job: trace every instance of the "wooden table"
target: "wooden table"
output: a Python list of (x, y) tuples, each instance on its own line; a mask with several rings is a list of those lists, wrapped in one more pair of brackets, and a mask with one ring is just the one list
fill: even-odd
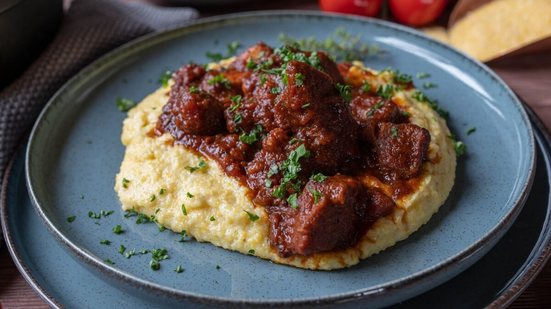
[[(543, 120), (547, 127), (551, 129), (551, 53), (546, 53), (491, 64), (491, 68), (495, 70), (523, 100), (529, 104)], [(0, 308), (47, 308), (47, 306), (30, 287), (24, 280), (17, 270), (7, 251), (4, 244), (0, 250)], [(544, 269), (535, 280), (513, 304), (510, 308), (551, 308), (551, 262)], [(283, 8), (304, 9), (317, 9), (316, 2), (311, 0), (295, 1), (283, 0), (285, 1), (272, 1), (251, 5), (238, 5), (221, 9), (205, 8), (200, 10), (203, 16), (255, 9), (279, 9)], [(153, 0), (157, 2), (162, 2), (162, 0)]]

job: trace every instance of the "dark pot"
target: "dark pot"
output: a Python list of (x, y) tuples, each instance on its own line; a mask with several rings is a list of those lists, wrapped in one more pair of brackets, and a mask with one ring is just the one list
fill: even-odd
[(63, 13), (62, 0), (0, 0), (0, 90), (20, 75), (27, 66), (35, 59), (51, 40), (59, 26)]

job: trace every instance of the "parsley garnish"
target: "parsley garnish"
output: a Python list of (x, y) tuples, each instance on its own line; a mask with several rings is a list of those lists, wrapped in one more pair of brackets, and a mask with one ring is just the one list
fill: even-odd
[(448, 112), (440, 108), (436, 100), (433, 100), (427, 97), (423, 92), (419, 91), (415, 91), (412, 95), (412, 98), (423, 103), (426, 103), (442, 117), (446, 120), (449, 116)]
[(476, 129), (477, 128), (473, 127), (471, 128), (467, 131), (467, 135), (470, 135), (476, 132)]
[(222, 268), (218, 265), (216, 265), (216, 269), (218, 270)]
[(174, 272), (179, 273), (181, 273), (185, 270), (180, 266), (182, 265), (178, 265), (174, 270)]
[(435, 84), (431, 82), (425, 82), (424, 84), (423, 82), (423, 87), (424, 89), (428, 89), (436, 87), (436, 84)]
[(273, 87), (272, 89), (271, 87), (270, 93), (274, 94), (278, 94), (281, 93), (281, 89), (278, 87)]
[(88, 217), (91, 218), (96, 219), (100, 219), (101, 217), (101, 212), (96, 214), (97, 213), (92, 212), (94, 211), (89, 211), (88, 213)]
[(371, 90), (371, 85), (368, 81), (364, 81), (361, 87), (361, 91), (364, 93), (369, 93)]
[(327, 178), (327, 176), (326, 176), (321, 173), (318, 173), (313, 175), (309, 178), (317, 182), (322, 182), (326, 180)]
[(108, 263), (106, 264), (114, 265), (115, 264), (112, 260), (108, 259), (105, 259), (104, 262)]
[(126, 189), (127, 187), (128, 189), (128, 185), (130, 182), (131, 181), (125, 178), (123, 178), (122, 181), (122, 187)]
[(105, 245), (110, 245), (111, 243), (111, 241), (107, 240), (102, 240), (101, 239), (100, 244)]
[(195, 196), (189, 192), (187, 192), (186, 195), (188, 198), (192, 198)]
[(250, 220), (251, 221), (253, 222), (258, 220), (259, 218), (259, 216), (253, 213), (246, 210), (243, 210), (248, 216)]
[(124, 231), (121, 226), (122, 225), (117, 225), (112, 229), (113, 233), (114, 233), (118, 235), (124, 233)]
[(159, 261), (152, 259), (149, 264), (150, 268), (155, 271), (159, 270), (160, 269), (160, 265)]
[(186, 230), (182, 230), (180, 234), (180, 238), (179, 242), (185, 242), (186, 240), (187, 234)]
[(122, 112), (126, 112), (133, 108), (136, 104), (137, 103), (132, 100), (125, 98), (118, 97), (116, 100), (116, 105), (118, 109)]
[[(301, 158), (305, 157), (306, 158), (310, 156), (310, 151), (307, 150), (304, 144), (302, 144), (292, 151), (290, 153), (288, 158), (284, 161), (282, 163), (279, 169), (282, 171), (283, 175), (282, 180), (280, 184), (272, 194), (274, 196), (281, 199), (285, 197), (287, 185), (293, 185), (293, 181), (295, 181), (298, 177), (298, 175), (301, 170), (301, 166), (299, 162)], [(270, 166), (270, 171), (271, 173), (272, 168)], [(270, 177), (270, 173), (269, 172), (268, 177)]]
[(71, 222), (75, 221), (76, 217), (77, 216), (72, 215), (74, 216), (70, 216), (66, 218), (67, 222), (71, 223)]
[(297, 86), (302, 86), (304, 83), (305, 76), (301, 73), (297, 73), (296, 72), (295, 77), (296, 82), (295, 82)]
[(207, 166), (206, 162), (202, 159), (200, 159), (200, 161), (197, 166), (194, 167), (190, 166), (186, 166), (185, 169), (192, 173), (198, 170), (206, 167)]
[(119, 247), (118, 252), (119, 254), (123, 255), (126, 249), (126, 248), (125, 246), (121, 244)]
[(287, 199), (288, 204), (289, 202), (290, 207), (294, 208), (294, 209), (298, 208), (298, 194), (296, 193), (294, 193), (290, 195), (289, 196)]
[(421, 73), (417, 73), (416, 76), (416, 77), (420, 79), (429, 78), (431, 75), (429, 73), (419, 72)]
[(254, 249), (250, 249), (249, 251), (248, 249), (248, 254), (250, 255), (254, 255), (255, 254), (255, 250)]
[(159, 195), (164, 195), (166, 193), (166, 189), (165, 188), (161, 188), (159, 192)]
[(229, 111), (232, 112), (236, 111), (240, 106), (241, 108), (241, 104), (242, 96), (240, 95), (236, 95), (231, 98), (231, 100), (233, 104), (230, 106)]
[(248, 133), (243, 133), (239, 136), (239, 140), (245, 143), (246, 144), (251, 145), (255, 143), (259, 138), (260, 133), (262, 133), (263, 129), (261, 125), (256, 125), (255, 128)]
[(311, 104), (310, 103), (306, 103), (301, 106), (302, 109), (306, 109), (310, 107)]
[(387, 85), (380, 85), (377, 89), (377, 95), (385, 99), (391, 99), (393, 95), (395, 90), (394, 86), (390, 84), (385, 84)]
[(455, 135), (452, 134), (448, 136), (452, 141), (454, 145), (454, 149), (456, 153), (457, 157), (460, 157), (466, 153), (466, 146), (462, 141), (458, 141), (455, 136)]
[(233, 120), (235, 124), (238, 124), (242, 122), (243, 117), (242, 115), (238, 113), (238, 114), (235, 115)]
[(212, 216), (208, 219), (211, 221), (215, 221), (217, 219), (213, 216)]
[(338, 83), (337, 82), (336, 87), (340, 94), (346, 102), (349, 102), (351, 99), (351, 90), (352, 90), (350, 85), (347, 85)]
[(163, 72), (159, 80), (159, 84), (160, 82), (164, 88), (168, 87), (169, 85), (169, 80), (170, 80), (172, 76), (172, 72), (168, 70), (164, 71), (166, 72)]
[(246, 65), (247, 68), (251, 70), (254, 70), (256, 68), (256, 64), (250, 56), (247, 60)]
[(320, 191), (311, 189), (309, 188), (308, 190), (312, 195), (314, 199), (314, 204), (317, 204), (322, 195)]
[(392, 126), (390, 130), (391, 131), (391, 135), (393, 138), (397, 138), (398, 136), (398, 128), (396, 126)]
[(198, 93), (199, 93), (200, 89), (196, 86), (193, 85), (189, 87), (189, 92), (193, 94)]
[(368, 118), (369, 117), (372, 116), (375, 112), (375, 111), (379, 109), (384, 105), (384, 101), (380, 100), (375, 104), (373, 105), (367, 113)]
[(150, 265), (151, 269), (155, 270), (155, 271), (160, 269), (160, 261), (168, 259), (169, 257), (166, 249), (162, 248), (158, 248), (160, 249), (154, 249), (150, 251), (152, 258), (149, 265)]
[(152, 202), (156, 200), (156, 195), (155, 194), (151, 194), (150, 198), (149, 199), (150, 202)]
[(412, 76), (407, 74), (402, 74), (398, 71), (397, 71), (395, 72), (394, 73), (394, 82), (397, 83), (402, 84), (406, 84), (412, 82)]
[(181, 207), (182, 213), (187, 216), (188, 212), (187, 214), (187, 210), (184, 203), (183, 205), (182, 203)]
[(223, 85), (226, 89), (231, 89), (231, 84), (227, 78), (223, 75), (221, 74), (219, 74), (208, 80), (208, 85), (212, 85), (219, 84)]

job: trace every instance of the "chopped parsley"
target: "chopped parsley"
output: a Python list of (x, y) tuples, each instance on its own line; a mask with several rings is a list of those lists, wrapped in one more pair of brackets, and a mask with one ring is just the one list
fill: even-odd
[(312, 195), (314, 199), (314, 204), (317, 204), (319, 200), (322, 196), (321, 192), (317, 190), (314, 190), (309, 188), (308, 190)]
[(149, 264), (151, 269), (156, 271), (160, 269), (160, 261), (168, 259), (169, 257), (167, 250), (164, 248), (160, 248), (158, 249), (154, 249), (150, 251), (152, 258)]
[[(302, 144), (290, 152), (289, 157), (284, 161), (282, 163), (279, 169), (283, 174), (281, 182), (271, 195), (281, 199), (285, 197), (287, 190), (287, 186), (290, 185), (296, 187), (300, 187), (300, 183), (296, 182), (298, 175), (301, 170), (300, 159), (302, 158), (306, 158), (310, 156), (310, 151), (307, 150), (304, 144)], [(270, 171), (267, 176), (270, 177), (270, 173), (272, 169), (270, 166)]]
[(208, 80), (207, 84), (210, 85), (214, 85), (219, 84), (223, 86), (227, 89), (231, 89), (231, 84), (227, 78), (223, 75), (221, 74), (219, 74)]
[(187, 192), (186, 195), (188, 198), (192, 198), (195, 196), (189, 192)]
[(100, 212), (101, 216), (106, 217), (114, 213), (114, 211), (113, 210), (107, 211), (101, 210)]
[(393, 138), (397, 138), (398, 136), (398, 128), (396, 126), (392, 126), (390, 130), (391, 131), (391, 135)]
[(221, 266), (220, 265), (216, 265), (216, 269), (219, 270), (221, 269)]
[(290, 207), (295, 209), (298, 208), (298, 194), (296, 193), (294, 193), (288, 196), (287, 201), (290, 206)]
[(383, 107), (384, 103), (384, 101), (380, 100), (370, 108), (366, 115), (369, 117), (373, 115), (375, 112), (376, 111), (382, 107)]
[(124, 234), (124, 231), (121, 226), (122, 225), (117, 225), (112, 229), (113, 233), (114, 233), (118, 235), (122, 234), (123, 232)]
[(242, 115), (238, 113), (238, 114), (235, 115), (233, 119), (234, 123), (237, 124), (241, 123), (243, 118), (243, 116)]
[(208, 219), (211, 221), (215, 221), (217, 219), (213, 216), (212, 216)]
[(237, 109), (241, 107), (242, 96), (241, 95), (238, 95), (231, 97), (231, 100), (233, 104), (230, 106), (229, 111), (232, 112), (236, 111)]
[(306, 103), (301, 106), (302, 109), (306, 109), (310, 107), (311, 104), (310, 103)]
[(255, 69), (257, 65), (256, 64), (250, 56), (247, 60), (246, 65), (246, 66), (248, 69), (253, 70)]
[(326, 176), (321, 173), (316, 173), (318, 174), (313, 174), (310, 178), (310, 179), (315, 181), (318, 182), (322, 182), (326, 180), (327, 178), (327, 176)]
[(437, 85), (431, 82), (426, 82), (424, 83), (423, 84), (423, 88), (426, 89), (435, 88)]
[(295, 84), (298, 86), (302, 86), (304, 83), (305, 76), (301, 73), (296, 73), (295, 76)]
[(160, 82), (164, 88), (168, 87), (169, 85), (169, 80), (170, 80), (172, 76), (172, 72), (169, 70), (165, 70), (167, 71), (163, 72), (159, 80), (159, 84)]
[(150, 202), (152, 202), (156, 200), (156, 195), (155, 194), (151, 194), (150, 198), (149, 199)]
[(164, 195), (166, 193), (166, 189), (165, 188), (161, 188), (159, 192), (159, 195)]
[(187, 234), (186, 230), (182, 230), (180, 234), (180, 238), (179, 242), (185, 242), (186, 240)]
[(272, 180), (270, 179), (265, 179), (265, 187), (267, 188), (271, 188), (272, 186)]
[(174, 270), (174, 272), (178, 273), (182, 273), (184, 270), (181, 265), (178, 265)]
[(255, 250), (254, 249), (250, 249), (249, 251), (248, 249), (248, 254), (250, 255), (254, 255), (255, 254)]
[(466, 146), (463, 142), (456, 139), (455, 135), (452, 134), (448, 136), (452, 141), (454, 145), (454, 149), (456, 153), (457, 157), (460, 157), (466, 153)]
[(110, 265), (114, 265), (115, 264), (112, 260), (108, 259), (106, 259), (103, 261)]
[(352, 89), (350, 85), (342, 84), (338, 83), (337, 82), (336, 87), (340, 94), (346, 102), (348, 102), (350, 101), (352, 97), (351, 92)]
[(248, 216), (250, 220), (250, 221), (254, 222), (258, 220), (259, 218), (259, 216), (253, 213), (246, 210), (243, 210)]
[(407, 74), (400, 73), (399, 71), (395, 71), (394, 74), (394, 82), (400, 84), (406, 84), (412, 82), (412, 76)]
[(207, 167), (207, 166), (206, 162), (202, 159), (201, 159), (198, 164), (198, 165), (193, 167), (191, 166), (186, 166), (185, 169), (192, 173), (200, 169)]
[(182, 212), (186, 217), (188, 213), (187, 214), (187, 210), (184, 203), (183, 205), (182, 203), (181, 208)]
[(248, 133), (243, 133), (239, 136), (239, 140), (245, 143), (246, 144), (251, 145), (258, 141), (261, 133), (263, 132), (263, 129), (261, 125), (257, 125)]
[(111, 243), (111, 241), (107, 240), (102, 240), (101, 239), (100, 244), (105, 245), (110, 245)]
[(370, 85), (369, 81), (364, 81), (361, 87), (362, 88), (360, 88), (363, 93), (369, 93), (371, 90), (371, 83)]
[(471, 128), (467, 131), (467, 135), (470, 135), (476, 132), (476, 129), (477, 128), (473, 127)]
[(428, 78), (432, 76), (428, 73), (422, 72), (418, 73), (416, 75), (417, 78), (422, 79)]
[(376, 91), (379, 96), (385, 99), (391, 99), (394, 93), (395, 89), (395, 87), (394, 86), (390, 84), (385, 84), (387, 85), (380, 85), (377, 89)]
[(273, 87), (272, 89), (271, 87), (270, 93), (274, 94), (278, 94), (281, 93), (281, 89), (278, 87)]
[(71, 223), (71, 222), (75, 221), (76, 217), (77, 216), (72, 215), (74, 216), (70, 216), (66, 218), (67, 222)]
[(126, 112), (133, 108), (136, 104), (136, 102), (130, 99), (118, 97), (116, 100), (116, 105), (118, 109), (122, 112)]
[(92, 211), (89, 211), (88, 213), (88, 217), (91, 218), (96, 219), (100, 219), (101, 217), (101, 213), (96, 213)]
[(131, 181), (125, 178), (123, 178), (122, 181), (122, 187), (126, 189), (127, 187), (128, 189), (128, 185), (130, 182)]
[(200, 91), (200, 89), (196, 86), (193, 85), (189, 87), (189, 92), (193, 94), (199, 93)]
[(126, 248), (125, 246), (121, 244), (119, 247), (118, 252), (119, 254), (123, 255), (125, 253), (126, 249)]
[(159, 270), (160, 269), (160, 265), (159, 261), (152, 259), (149, 264), (150, 268), (155, 271)]

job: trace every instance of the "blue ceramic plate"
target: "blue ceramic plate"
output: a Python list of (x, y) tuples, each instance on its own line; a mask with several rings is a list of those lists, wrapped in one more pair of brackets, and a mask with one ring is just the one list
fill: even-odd
[[(27, 151), (26, 174), (31, 200), (50, 231), (80, 260), (102, 278), (146, 295), (162, 295), (175, 301), (227, 304), (305, 304), (341, 302), (362, 299), (369, 304), (386, 305), (414, 296), (455, 276), (485, 254), (509, 228), (522, 208), (534, 173), (535, 153), (531, 125), (521, 105), (503, 82), (482, 65), (455, 51), (406, 28), (376, 20), (315, 13), (269, 12), (218, 17), (142, 39), (127, 45), (102, 58), (78, 74), (58, 92), (44, 110), (33, 130)], [(125, 219), (113, 188), (114, 182), (124, 151), (119, 139), (124, 114), (116, 110), (115, 99), (120, 96), (138, 101), (159, 86), (158, 79), (166, 69), (174, 69), (189, 61), (206, 62), (205, 53), (209, 51), (224, 51), (227, 43), (238, 40), (245, 46), (261, 41), (276, 45), (278, 34), (285, 33), (297, 37), (324, 38), (338, 27), (343, 27), (351, 34), (362, 34), (366, 43), (378, 45), (386, 53), (365, 58), (366, 65), (380, 69), (390, 67), (412, 74), (425, 71), (438, 86), (426, 92), (452, 114), (451, 128), (469, 145), (467, 158), (460, 160), (455, 187), (447, 202), (429, 223), (404, 242), (349, 269), (330, 272), (309, 271), (273, 264), (263, 260), (192, 241), (181, 243), (179, 235), (166, 231), (160, 233), (155, 225), (136, 225), (133, 219)], [(130, 249), (166, 248), (170, 256), (159, 271), (152, 271), (148, 265), (150, 258), (144, 255), (128, 259), (116, 252), (121, 244)], [(114, 210), (115, 214), (99, 219), (90, 219), (87, 213)], [(126, 232), (116, 236), (111, 230), (119, 223)], [(477, 133), (466, 136), (469, 127), (477, 127)], [(173, 271), (179, 264), (186, 270), (182, 274)], [(77, 216), (73, 223), (66, 222), (68, 216)], [(100, 240), (111, 240), (111, 245), (101, 245)], [(106, 258), (116, 264), (105, 263)]]
[[(533, 119), (538, 127), (536, 134), (539, 147), (536, 172), (533, 188), (525, 205), (514, 224), (490, 252), (468, 269), (449, 281), (419, 296), (399, 304), (396, 308), (460, 308), (503, 307), (511, 303), (537, 275), (551, 254), (551, 198), (549, 190), (551, 163), (549, 137), (542, 133), (542, 126), (535, 117)], [(72, 259), (62, 246), (46, 229), (34, 211), (26, 189), (24, 175), (24, 152), (20, 151), (10, 166), (3, 183), (0, 210), (0, 217), (10, 253), (23, 276), (44, 300), (54, 307), (77, 308), (158, 308), (170, 306), (166, 298), (161, 297), (145, 300), (107, 284), (84, 268), (79, 262)], [(350, 303), (351, 307), (362, 307), (357, 303)], [(101, 295), (96, 298), (89, 295)], [(183, 308), (184, 303), (178, 305)]]

